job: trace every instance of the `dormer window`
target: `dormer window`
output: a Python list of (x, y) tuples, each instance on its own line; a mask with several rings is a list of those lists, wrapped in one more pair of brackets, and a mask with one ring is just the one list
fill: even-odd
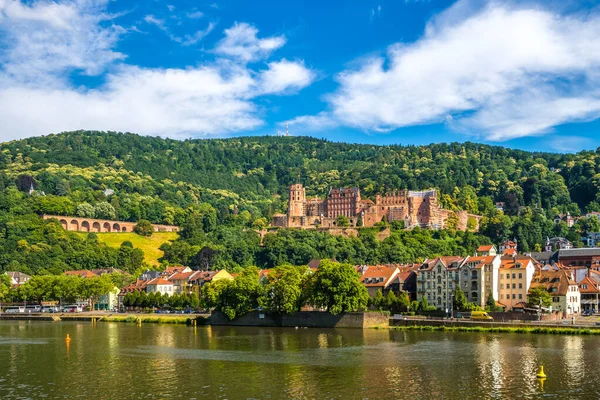
[(588, 288), (587, 284), (582, 284), (582, 289), (588, 289)]

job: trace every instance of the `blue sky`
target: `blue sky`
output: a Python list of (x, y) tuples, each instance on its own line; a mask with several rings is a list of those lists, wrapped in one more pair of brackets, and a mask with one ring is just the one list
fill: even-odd
[(426, 144), (434, 142), (474, 141), (525, 149), (567, 152), (600, 147), (600, 9), (596, 1), (513, 1), (493, 2), (481, 0), (277, 1), (210, 1), (0, 0), (0, 139), (6, 140), (76, 129), (113, 130), (176, 138), (278, 134), (288, 121), (292, 135), (309, 135), (340, 141), (382, 144)]

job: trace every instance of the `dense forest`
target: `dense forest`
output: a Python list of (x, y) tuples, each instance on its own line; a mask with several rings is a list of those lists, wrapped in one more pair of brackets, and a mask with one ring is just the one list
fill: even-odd
[[(308, 137), (254, 137), (180, 141), (121, 133), (78, 131), (8, 142), (0, 145), (0, 268), (33, 272), (55, 272), (69, 268), (122, 267), (115, 252), (130, 253), (126, 270), (140, 268), (139, 254), (132, 249), (108, 249), (91, 238), (64, 232), (54, 221), (40, 221), (37, 215), (43, 213), (136, 221), (146, 219), (156, 223), (175, 224), (184, 227), (180, 239), (164, 246), (164, 263), (182, 263), (201, 268), (223, 267), (237, 269), (251, 265), (274, 266), (284, 263), (301, 264), (312, 258), (332, 258), (349, 262), (407, 262), (442, 254), (471, 254), (478, 243), (498, 242), (508, 238), (517, 238), (521, 250), (540, 250), (547, 236), (564, 236), (580, 246), (582, 233), (600, 230), (597, 220), (585, 219), (572, 228), (553, 222), (554, 216), (568, 212), (575, 216), (591, 211), (600, 211), (600, 151), (571, 154), (534, 153), (472, 143), (433, 144), (426, 146), (383, 146), (336, 143)], [(262, 246), (254, 230), (266, 227), (273, 213), (286, 210), (288, 185), (298, 182), (305, 184), (308, 195), (325, 195), (331, 186), (359, 186), (364, 197), (399, 189), (438, 189), (443, 206), (484, 215), (480, 233), (404, 231), (392, 225), (392, 236), (381, 242), (374, 241), (374, 232), (366, 230), (357, 238), (336, 237), (320, 232), (297, 232), (285, 230), (267, 235)], [(495, 202), (504, 202), (504, 213), (496, 210)]]

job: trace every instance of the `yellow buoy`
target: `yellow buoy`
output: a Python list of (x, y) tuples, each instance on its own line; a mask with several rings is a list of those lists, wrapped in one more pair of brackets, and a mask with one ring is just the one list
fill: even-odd
[(66, 339), (66, 341), (70, 341), (71, 339), (69, 335), (70, 334), (67, 334)]
[(541, 365), (538, 374), (537, 372), (537, 377), (540, 378), (546, 378), (546, 374), (544, 373), (544, 369), (543, 365)]

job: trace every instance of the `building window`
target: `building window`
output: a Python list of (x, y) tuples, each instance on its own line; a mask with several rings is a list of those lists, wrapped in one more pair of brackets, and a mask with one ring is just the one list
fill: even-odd
[(504, 289), (504, 284), (500, 284), (500, 289)]
[(512, 275), (512, 279), (515, 279), (516, 278), (516, 274), (514, 272)]
[(516, 295), (514, 294), (512, 294), (512, 299), (515, 299), (516, 297)]
[(518, 297), (521, 301), (522, 298), (522, 294), (519, 294)]
[(512, 285), (513, 290), (514, 289), (516, 289), (516, 285), (514, 282)]
[(522, 279), (522, 273), (519, 273), (518, 275), (519, 279)]

